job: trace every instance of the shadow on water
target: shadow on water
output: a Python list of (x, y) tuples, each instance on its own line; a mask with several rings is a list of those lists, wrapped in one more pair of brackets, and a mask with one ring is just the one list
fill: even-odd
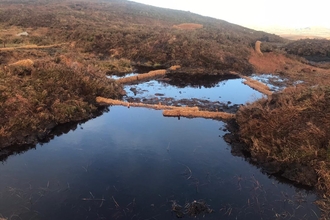
[(239, 77), (235, 75), (231, 74), (221, 75), (214, 75), (194, 74), (196, 75), (188, 74), (182, 74), (168, 73), (166, 76), (166, 82), (170, 85), (175, 86), (179, 88), (189, 87), (198, 88), (204, 87), (207, 88), (211, 88), (217, 86), (220, 82), (225, 81), (232, 79), (238, 79)]
[(0, 214), (9, 219), (158, 219), (175, 219), (179, 217), (190, 219), (316, 219), (320, 212), (313, 203), (315, 196), (312, 192), (296, 188), (261, 173), (259, 169), (249, 164), (242, 157), (233, 157), (229, 146), (222, 138), (226, 133), (224, 123), (217, 120), (164, 118), (159, 111), (140, 108), (110, 107), (110, 111), (79, 126), (84, 129), (77, 129), (78, 125), (72, 126), (73, 131), (55, 138), (51, 141), (19, 155), (8, 157), (0, 167)]
[[(221, 121), (197, 118), (193, 119), (164, 118), (160, 111), (141, 108), (130, 108), (114, 106), (102, 115), (86, 122), (67, 124), (57, 127), (50, 136), (40, 144), (1, 151), (0, 180), (0, 218), (19, 219), (146, 219), (164, 220), (181, 218), (194, 219), (318, 219), (320, 212), (314, 203), (316, 196), (312, 191), (295, 187), (272, 176), (266, 175), (255, 166), (247, 161), (246, 155), (237, 153), (239, 149), (236, 145), (229, 145), (231, 128)], [(172, 102), (184, 99), (188, 100), (200, 95), (195, 101), (207, 103), (211, 106), (216, 102), (232, 101), (233, 105), (242, 104), (261, 95), (243, 84), (241, 79), (211, 80), (202, 85), (192, 82), (184, 88), (165, 82), (153, 81), (125, 87), (129, 97), (145, 99), (154, 98), (156, 93), (164, 93), (163, 97), (173, 98)], [(132, 94), (131, 88), (135, 88), (142, 93)]]
[(187, 106), (191, 107), (196, 106), (203, 110), (214, 111), (222, 111), (232, 113), (236, 112), (239, 106), (246, 103), (248, 101), (252, 101), (262, 97), (262, 94), (255, 90), (244, 84), (242, 79), (232, 75), (222, 76), (188, 76), (184, 75), (180, 77), (173, 75), (175, 76), (167, 77), (160, 79), (137, 83), (139, 84), (125, 85), (124, 87), (126, 94), (125, 100), (131, 102), (142, 102), (148, 104), (158, 104), (174, 106)]
[[(13, 155), (18, 155), (32, 149), (36, 149), (37, 144), (41, 146), (44, 144), (48, 143), (56, 137), (69, 133), (70, 131), (74, 131), (78, 128), (82, 128), (82, 125), (90, 119), (76, 122), (71, 122), (55, 126), (50, 132), (41, 139), (39, 139), (32, 142), (35, 142), (30, 144), (14, 145), (10, 146), (3, 149), (0, 149), (0, 162), (4, 163), (7, 159), (7, 158)], [(106, 107), (102, 107), (98, 111), (94, 113), (93, 118), (101, 116), (104, 113), (109, 111), (110, 110)]]

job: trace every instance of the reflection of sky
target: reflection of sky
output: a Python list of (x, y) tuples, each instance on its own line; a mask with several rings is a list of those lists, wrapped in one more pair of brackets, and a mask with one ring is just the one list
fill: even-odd
[[(229, 101), (234, 104), (243, 104), (247, 102), (250, 102), (262, 97), (262, 94), (246, 85), (242, 83), (243, 79), (231, 79), (218, 83), (215, 87), (209, 88), (202, 87), (200, 88), (195, 88), (191, 87), (179, 88), (175, 86), (170, 85), (164, 82), (159, 82), (154, 80), (136, 85), (128, 85), (124, 87), (126, 92), (129, 97), (144, 98), (150, 98), (155, 97), (155, 94), (158, 93), (164, 94), (164, 97), (171, 97), (177, 100), (182, 99), (190, 99), (194, 98), (207, 100), (212, 101), (219, 101), (225, 103)], [(133, 87), (138, 90), (138, 94), (134, 95), (134, 93), (129, 89)]]
[(278, 82), (280, 84), (286, 81), (288, 79), (283, 79), (279, 76), (278, 75), (266, 74), (259, 75), (255, 74), (254, 73), (251, 77), (252, 79), (257, 80), (265, 84), (269, 87), (271, 91), (279, 91), (283, 89), (284, 89), (285, 86), (277, 86), (273, 85), (271, 81)]
[(130, 74), (126, 74), (121, 76), (113, 75), (108, 76), (110, 75), (108, 75), (105, 77), (112, 79), (117, 80), (117, 79), (129, 77), (138, 75), (138, 73), (128, 73)]
[[(279, 183), (261, 172), (241, 158), (232, 156), (229, 145), (222, 139), (224, 123), (216, 120), (178, 118), (167, 118), (162, 116), (161, 111), (142, 108), (130, 108), (116, 106), (110, 107), (110, 111), (97, 118), (88, 121), (79, 128), (22, 154), (9, 157), (6, 163), (0, 165), (0, 212), (5, 218), (22, 211), (31, 215), (38, 213), (45, 219), (110, 219), (117, 212), (113, 198), (127, 211), (121, 219), (132, 219), (138, 214), (140, 219), (147, 219), (157, 215), (158, 220), (172, 219), (170, 200), (176, 200), (182, 205), (187, 201), (205, 199), (212, 209), (218, 210), (228, 204), (232, 207), (232, 215), (244, 220), (246, 214), (252, 219), (260, 219), (261, 215), (266, 218), (275, 214), (294, 210), (299, 204), (284, 203), (288, 198), (293, 200), (298, 190), (291, 186)], [(305, 208), (295, 209), (295, 218), (304, 217), (315, 220), (311, 207), (318, 213), (313, 203), (315, 196), (306, 194)], [(261, 208), (245, 210), (248, 200), (252, 205), (257, 194), (259, 203), (263, 204)], [(225, 213), (215, 212), (210, 215), (206, 215), (204, 219), (222, 219)], [(125, 208), (134, 200), (137, 205), (133, 211)], [(21, 207), (29, 207), (33, 204), (31, 212)], [(97, 199), (105, 198), (103, 206)], [(83, 201), (82, 198), (93, 199), (97, 201)]]

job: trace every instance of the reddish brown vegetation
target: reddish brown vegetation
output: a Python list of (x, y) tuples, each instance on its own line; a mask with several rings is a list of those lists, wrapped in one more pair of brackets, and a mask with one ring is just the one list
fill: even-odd
[(278, 94), (273, 94), (270, 98), (265, 98), (241, 108), (237, 114), (237, 121), (240, 127), (240, 132), (241, 140), (245, 142), (248, 146), (246, 150), (250, 153), (253, 160), (267, 168), (271, 168), (273, 173), (278, 173), (287, 178), (299, 183), (315, 187), (328, 196), (330, 195), (330, 135), (328, 131), (330, 130), (330, 86), (321, 87), (307, 88), (302, 86), (297, 88), (289, 88)]
[(23, 144), (30, 143), (43, 138), (48, 134), (55, 125), (68, 122), (82, 120), (92, 117), (92, 113), (97, 111), (95, 98), (98, 94), (107, 97), (119, 97), (120, 88), (114, 81), (106, 80), (105, 75), (101, 75), (91, 69), (87, 70), (76, 65), (67, 66), (61, 63), (58, 64), (47, 60), (34, 61), (34, 66), (13, 65), (0, 71), (0, 146), (5, 147), (14, 144)]
[(190, 23), (184, 23), (177, 25), (173, 25), (173, 27), (177, 29), (188, 30), (193, 30), (203, 28), (203, 25), (202, 24)]

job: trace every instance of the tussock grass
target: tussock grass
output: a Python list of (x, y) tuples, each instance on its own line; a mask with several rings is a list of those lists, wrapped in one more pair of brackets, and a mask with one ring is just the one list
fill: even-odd
[(132, 72), (133, 70), (133, 68), (130, 60), (122, 58), (120, 59), (113, 59), (112, 57), (112, 59), (105, 61), (103, 61), (99, 62), (99, 66), (102, 67), (100, 68), (106, 70), (108, 74), (113, 73), (118, 74)]
[(238, 111), (236, 118), (240, 128), (240, 132), (241, 140), (247, 144), (247, 151), (250, 152), (252, 159), (261, 165), (277, 167), (277, 171), (284, 177), (301, 184), (312, 186), (328, 197), (330, 196), (330, 93), (330, 86), (325, 86), (307, 87), (301, 86), (299, 87), (290, 87), (281, 92), (242, 107)]
[(117, 85), (115, 81), (106, 79), (105, 75), (99, 74), (91, 69), (88, 71), (75, 65), (68, 66), (61, 63), (58, 64), (50, 61), (41, 60), (34, 62), (34, 67), (6, 68), (0, 69), (0, 147), (5, 147), (14, 144), (22, 144), (32, 142), (36, 139), (44, 137), (55, 125), (73, 121), (77, 121), (90, 118), (98, 108), (95, 101), (95, 97), (99, 95), (107, 97), (118, 98), (121, 87)]

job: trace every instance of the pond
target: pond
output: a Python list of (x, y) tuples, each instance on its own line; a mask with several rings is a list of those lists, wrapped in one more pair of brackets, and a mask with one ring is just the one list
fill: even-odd
[[(176, 219), (180, 217), (188, 219), (318, 219), (320, 212), (314, 203), (316, 197), (313, 192), (295, 187), (267, 175), (241, 157), (236, 157), (232, 155), (230, 146), (223, 139), (226, 124), (220, 121), (207, 119), (167, 118), (162, 116), (162, 112), (143, 108), (130, 108), (113, 106), (101, 116), (78, 125), (77, 129), (55, 138), (48, 143), (40, 144), (24, 153), (8, 156), (0, 166), (0, 217), (11, 219), (163, 219)], [(185, 212), (185, 205), (195, 202), (205, 204), (212, 213), (202, 212), (194, 217)], [(173, 88), (168, 92), (169, 87), (160, 91), (169, 96), (177, 95), (179, 99), (190, 98), (191, 88)], [(225, 97), (220, 86), (214, 86), (210, 96), (202, 94), (199, 98), (208, 98), (216, 100), (218, 96)], [(231, 94), (239, 97), (241, 85), (237, 81), (231, 82), (227, 81), (226, 85), (233, 83), (236, 87)], [(147, 89), (151, 94), (158, 91), (158, 87), (136, 85)], [(179, 205), (183, 207), (180, 214), (176, 209)], [(253, 96), (252, 92), (243, 103)], [(181, 98), (178, 90), (185, 96)], [(200, 88), (195, 88), (196, 95)], [(234, 103), (241, 103), (238, 98)], [(158, 86), (158, 82), (152, 84)]]
[(225, 80), (218, 83), (213, 87), (197, 86), (196, 87), (188, 86), (181, 88), (177, 86), (165, 82), (153, 80), (135, 85), (128, 85), (124, 87), (127, 93), (127, 97), (133, 97), (142, 99), (146, 99), (156, 97), (161, 100), (169, 97), (175, 100), (192, 99), (204, 100), (213, 101), (213, 102), (218, 101), (223, 103), (240, 104), (244, 104), (247, 100), (252, 101), (256, 100), (262, 97), (260, 93), (255, 91), (242, 83), (245, 80), (241, 79), (232, 79), (228, 80)]

